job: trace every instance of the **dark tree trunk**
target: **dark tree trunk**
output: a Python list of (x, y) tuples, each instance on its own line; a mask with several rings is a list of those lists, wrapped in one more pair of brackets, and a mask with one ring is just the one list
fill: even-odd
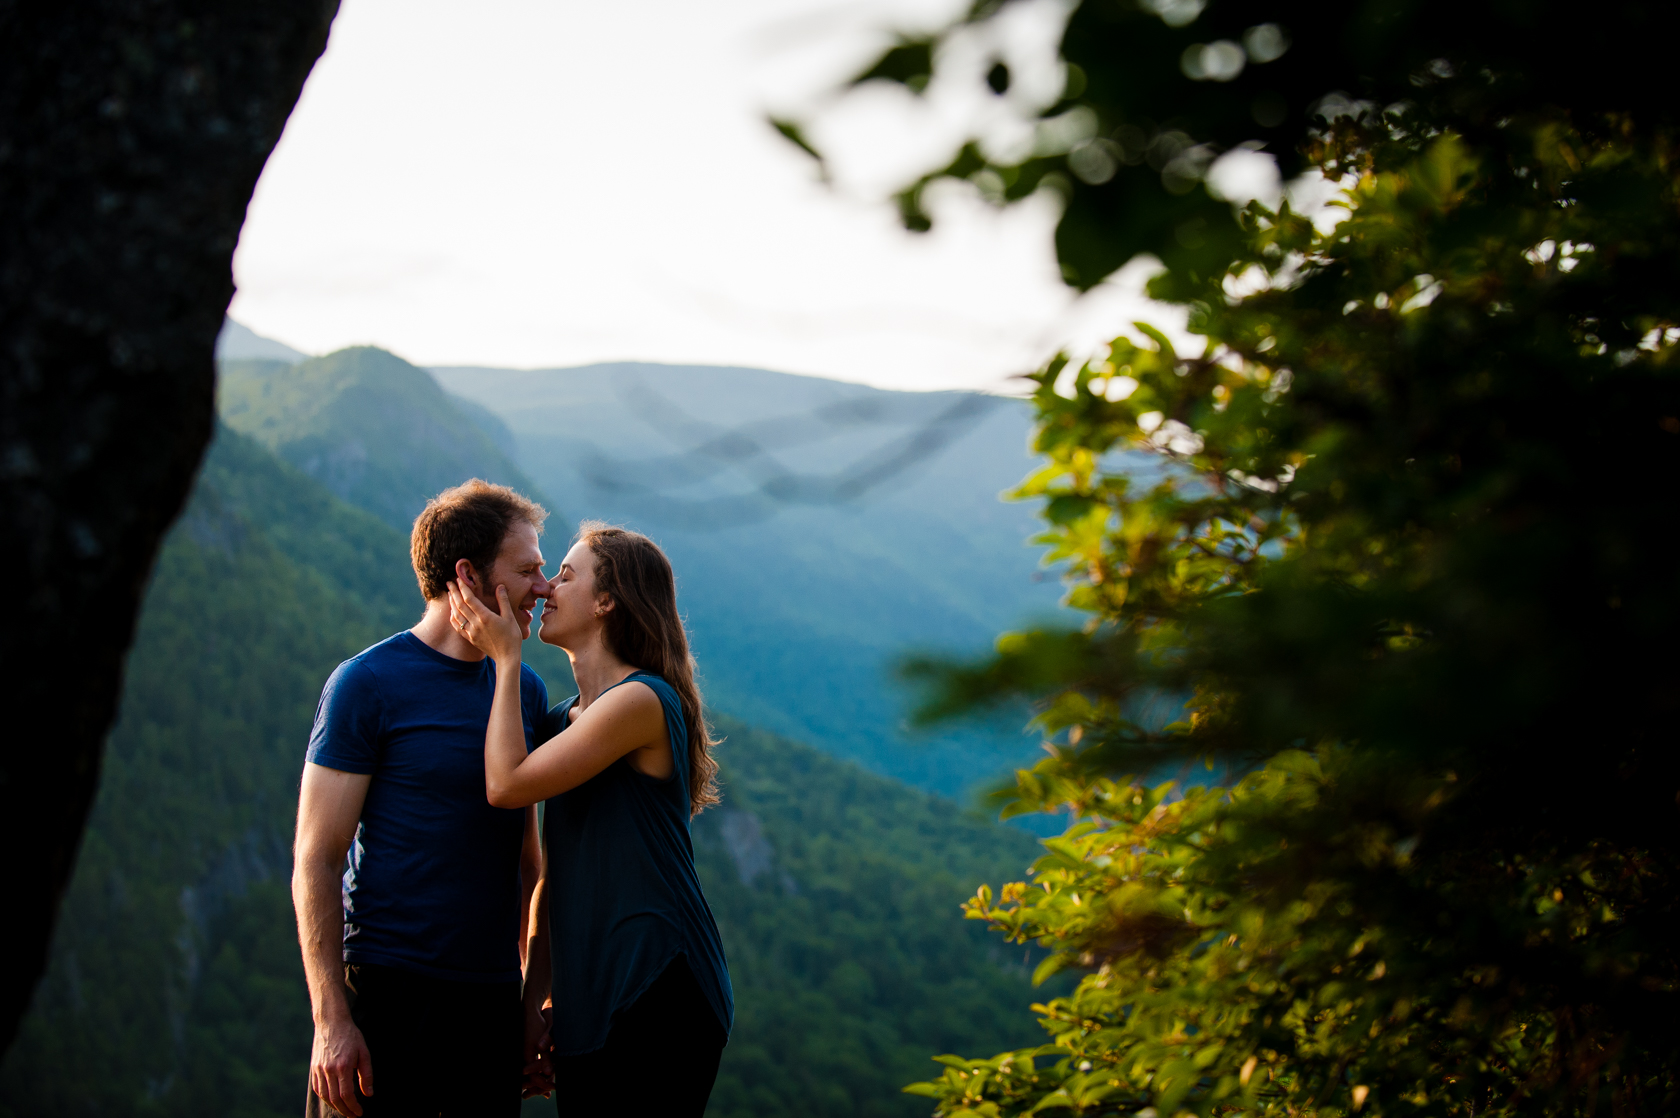
[(256, 180), (325, 42), (338, 0), (0, 0), (0, 545), (9, 605), (0, 612), (0, 675), (7, 729), (0, 736), (0, 849), (9, 954), (0, 972), (0, 1050), (9, 1045), (44, 965), (49, 939), (91, 802), (147, 575), (165, 530), (181, 509), (213, 427), (214, 343), (233, 292), (231, 258)]

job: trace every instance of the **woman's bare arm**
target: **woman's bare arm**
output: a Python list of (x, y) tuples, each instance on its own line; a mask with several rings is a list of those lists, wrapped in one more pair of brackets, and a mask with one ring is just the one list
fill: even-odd
[(452, 584), (449, 593), (452, 609), (466, 638), (494, 659), (497, 669), (496, 687), (486, 738), (485, 758), (487, 799), (494, 807), (523, 808), (581, 785), (620, 758), (643, 749), (637, 768), (660, 779), (674, 771), (661, 702), (649, 687), (635, 682), (610, 690), (581, 712), (565, 730), (527, 755), (520, 703), (521, 635), (504, 587), (497, 586), (498, 613), (491, 613), (472, 594), (459, 591)]
[(674, 771), (662, 704), (654, 691), (637, 680), (609, 690), (585, 710), (561, 733), (505, 769), (490, 792), (491, 803), (511, 807), (543, 800), (581, 785), (624, 756), (644, 750), (636, 759), (638, 769), (657, 778), (667, 777)]

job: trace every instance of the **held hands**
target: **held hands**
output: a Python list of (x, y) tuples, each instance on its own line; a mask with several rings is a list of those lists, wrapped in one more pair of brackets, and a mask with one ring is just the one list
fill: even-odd
[(552, 1007), (544, 1007), (534, 1015), (528, 1014), (525, 1049), (526, 1064), (523, 1072), (522, 1097), (527, 1099), (540, 1096), (547, 1097), (555, 1088), (555, 1069), (553, 1061), (552, 1026)]
[(490, 612), (469, 589), (452, 581), (447, 584), (452, 626), (466, 639), (481, 651), (498, 661), (519, 658), (522, 640), (521, 627), (505, 587), (501, 585), (496, 586), (497, 613)]

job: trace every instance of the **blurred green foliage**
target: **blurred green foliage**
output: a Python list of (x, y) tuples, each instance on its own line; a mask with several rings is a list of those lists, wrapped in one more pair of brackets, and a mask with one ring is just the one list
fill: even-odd
[[(1067, 200), (1055, 239), (1058, 258), (1068, 283), (1089, 289), (1139, 253), (1151, 253), (1181, 277), (1217, 278), (1244, 241), (1226, 203), (1202, 188), (1205, 171), (1218, 156), (1242, 148), (1267, 151), (1287, 178), (1325, 165), (1315, 140), (1325, 119), (1364, 120), (1400, 108), (1420, 134), (1443, 125), (1480, 143), (1539, 113), (1574, 115), (1574, 126), (1596, 134), (1621, 114), (1636, 112), (1644, 130), (1665, 130), (1676, 122), (1666, 51), (1679, 28), (1672, 8), (1624, 0), (1590, 7), (1554, 0), (1371, 0), (1330, 7), (1318, 0), (1092, 0), (1073, 5), (1060, 46), (1063, 74), (1048, 104), (1034, 103), (1028, 84), (1009, 80), (1010, 53), (1008, 16), (996, 18), (1023, 0), (976, 0), (964, 21), (940, 34), (904, 37), (853, 81), (893, 81), (920, 95), (936, 81), (970, 82), (1025, 114), (1032, 127), (1027, 145), (978, 133), (944, 164), (908, 185), (898, 198), (908, 226), (927, 229), (926, 187), (941, 179), (965, 179), (998, 202), (1014, 202), (1046, 188)], [(943, 61), (969, 54), (976, 37), (997, 60), (972, 72)], [(798, 122), (776, 121), (782, 134), (811, 152)], [(957, 37), (969, 40), (966, 50), (944, 50)]]
[[(1680, 462), (1680, 202), (1674, 108), (1655, 56), (1675, 32), (1673, 8), (1636, 4), (1248, 3), (1086, 0), (1067, 24), (1065, 96), (1039, 112), (1040, 148), (1013, 162), (976, 143), (903, 196), (913, 220), (928, 181), (967, 177), (1004, 202), (1055, 182), (1068, 199), (1056, 246), (1070, 282), (1088, 287), (1141, 251), (1162, 259), (1150, 294), (1186, 306), (1199, 351), (1183, 354), (1147, 324), (1085, 362), (1058, 358), (1034, 377), (1043, 467), (1018, 492), (1043, 503), (1046, 544), (1090, 622), (1080, 631), (1007, 634), (985, 664), (920, 664), (934, 718), (1024, 694), (1037, 700), (1050, 754), (1004, 795), (1012, 811), (1071, 809), (1076, 821), (1024, 881), (978, 891), (968, 914), (1053, 952), (1039, 972), (1081, 968), (1078, 990), (1037, 1007), (1050, 1043), (985, 1059), (948, 1058), (941, 1078), (913, 1086), (943, 1114), (1662, 1115), (1680, 1106), (1679, 796), (1675, 465)], [(1247, 140), (1338, 185), (1341, 221), (1252, 202), (1238, 210), (1203, 189), (1209, 161)], [(1149, 774), (1200, 759), (1231, 778), (1150, 786)], [(928, 86), (905, 46), (869, 76)], [(986, 3), (947, 36), (983, 28), (1004, 5)], [(1176, 721), (1143, 714), (1161, 695), (1185, 698)], [(940, 37), (922, 56), (940, 81)]]

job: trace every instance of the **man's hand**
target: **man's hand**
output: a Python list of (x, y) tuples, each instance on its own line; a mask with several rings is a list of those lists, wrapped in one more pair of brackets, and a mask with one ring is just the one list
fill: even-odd
[(328, 1107), (342, 1115), (358, 1118), (363, 1114), (356, 1092), (358, 1078), (362, 1096), (374, 1095), (371, 1056), (361, 1031), (348, 1019), (336, 1024), (316, 1024), (312, 1048), (309, 1079), (311, 1089)]
[(535, 1013), (527, 1015), (525, 1047), (526, 1062), (523, 1075), (522, 1098), (546, 1097), (554, 1090), (555, 1074), (552, 1053), (552, 1007), (545, 1007)]

